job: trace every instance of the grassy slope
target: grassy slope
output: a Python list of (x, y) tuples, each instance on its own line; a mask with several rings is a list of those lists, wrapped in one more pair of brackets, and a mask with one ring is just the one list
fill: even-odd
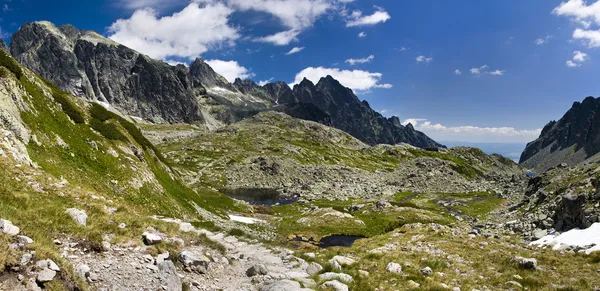
[[(18, 73), (4, 73), (2, 78), (14, 78), (22, 88), (23, 98), (31, 110), (21, 112), (21, 118), (36, 139), (26, 145), (31, 159), (40, 166), (36, 169), (14, 163), (12, 159), (0, 156), (0, 218), (9, 219), (36, 242), (30, 247), (36, 251), (37, 259), (52, 258), (66, 269), (59, 281), (54, 281), (50, 287), (54, 289), (70, 289), (73, 283), (85, 287), (72, 273), (65, 262), (58, 255), (58, 247), (54, 245), (53, 239), (66, 237), (100, 246), (106, 234), (113, 234), (111, 244), (132, 240), (139, 242), (139, 237), (150, 225), (167, 234), (172, 234), (177, 230), (172, 225), (149, 219), (150, 215), (160, 215), (202, 222), (194, 207), (194, 203), (223, 217), (229, 209), (240, 210), (233, 200), (207, 188), (190, 189), (175, 176), (169, 166), (164, 163), (160, 153), (143, 136), (134, 124), (95, 105), (90, 106), (84, 102), (63, 92), (41, 79), (23, 70), (3, 53), (0, 57), (0, 63), (14, 70), (19, 69)], [(64, 211), (72, 207), (85, 210), (88, 216), (88, 224), (85, 228), (77, 225)], [(1, 266), (10, 265), (11, 261), (3, 260)], [(122, 229), (117, 226), (124, 222), (128, 228)], [(108, 213), (110, 208), (116, 208), (115, 214)], [(139, 181), (137, 187), (132, 181)], [(106, 130), (93, 130), (101, 127)], [(68, 183), (60, 182), (64, 178)]]

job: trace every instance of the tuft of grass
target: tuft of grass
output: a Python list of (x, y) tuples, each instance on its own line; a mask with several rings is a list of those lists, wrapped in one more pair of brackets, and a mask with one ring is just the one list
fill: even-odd
[(10, 268), (18, 263), (18, 253), (14, 249), (9, 246), (10, 242), (9, 237), (3, 234), (0, 234), (0, 274), (4, 272), (4, 270)]

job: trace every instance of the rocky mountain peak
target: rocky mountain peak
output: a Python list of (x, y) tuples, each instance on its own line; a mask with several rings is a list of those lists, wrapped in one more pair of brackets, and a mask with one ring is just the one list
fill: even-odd
[(533, 168), (539, 173), (563, 163), (571, 165), (576, 165), (597, 154), (600, 152), (600, 98), (588, 97), (581, 102), (574, 102), (572, 106), (559, 121), (552, 121), (544, 127), (539, 138), (528, 144), (521, 156), (520, 163), (526, 167)]
[(399, 117), (395, 116), (393, 116), (388, 119), (392, 125), (396, 126), (397, 127), (402, 127), (401, 121), (400, 121)]

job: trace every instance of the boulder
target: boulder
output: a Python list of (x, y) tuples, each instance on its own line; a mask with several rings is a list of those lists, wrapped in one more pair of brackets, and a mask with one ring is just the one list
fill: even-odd
[(49, 268), (45, 268), (39, 273), (38, 274), (36, 278), (37, 283), (41, 285), (43, 284), (51, 281), (54, 280), (54, 279), (56, 275), (56, 271), (50, 270)]
[(306, 272), (311, 276), (320, 272), (324, 269), (323, 268), (320, 264), (313, 262), (311, 263), (310, 263), (306, 269)]
[(534, 258), (526, 258), (518, 256), (512, 256), (511, 261), (517, 264), (520, 268), (533, 270), (537, 269), (537, 260)]
[(258, 290), (263, 291), (311, 291), (311, 289), (302, 288), (299, 282), (288, 280), (279, 280), (263, 286)]
[(34, 256), (30, 253), (26, 253), (24, 254), (23, 254), (20, 260), (20, 264), (21, 266), (25, 266), (29, 264), (31, 261), (33, 257)]
[(255, 265), (247, 269), (246, 274), (248, 277), (253, 277), (259, 275), (265, 275), (268, 273), (268, 269), (265, 266), (261, 265)]
[(184, 267), (188, 270), (201, 274), (205, 274), (209, 265), (209, 259), (203, 255), (192, 251), (184, 250), (179, 254), (179, 260)]
[(87, 215), (85, 212), (85, 211), (73, 208), (70, 208), (66, 210), (66, 213), (78, 224), (85, 227), (87, 222)]
[(333, 281), (328, 281), (323, 283), (322, 286), (330, 289), (336, 291), (347, 291), (349, 290), (348, 286), (336, 280), (331, 280)]
[(390, 273), (402, 273), (402, 268), (398, 263), (390, 262), (386, 267), (386, 271)]
[(2, 233), (6, 234), (10, 236), (14, 236), (19, 234), (20, 232), (20, 228), (12, 224), (12, 222), (4, 219), (0, 219), (0, 233)]
[(350, 258), (343, 256), (335, 256), (330, 260), (338, 262), (341, 266), (348, 266), (352, 265), (357, 262), (356, 261)]
[(16, 238), (18, 244), (24, 245), (28, 245), (33, 243), (34, 242), (33, 239), (30, 238), (26, 236), (20, 235)]
[(142, 235), (143, 241), (145, 245), (154, 245), (158, 244), (162, 242), (162, 237), (156, 234), (145, 232)]
[(585, 215), (584, 211), (586, 202), (586, 196), (583, 194), (576, 194), (572, 192), (564, 195), (554, 214), (553, 219), (555, 223), (554, 228), (558, 231), (564, 231), (569, 230), (575, 228), (584, 228), (588, 227), (585, 219)]
[(324, 281), (337, 280), (341, 281), (345, 283), (352, 283), (354, 279), (350, 275), (342, 273), (327, 272), (327, 273), (320, 274), (318, 277), (320, 281)]
[(170, 257), (170, 253), (168, 252), (164, 252), (166, 253), (159, 254), (156, 258), (155, 262), (156, 264), (157, 265), (169, 259)]
[(157, 264), (159, 272), (159, 276), (164, 290), (175, 291), (182, 291), (182, 283), (180, 278), (176, 270), (175, 266), (173, 262), (169, 260), (166, 260)]
[(422, 269), (421, 268), (420, 273), (424, 276), (429, 277), (433, 275), (433, 271), (430, 267), (426, 267)]

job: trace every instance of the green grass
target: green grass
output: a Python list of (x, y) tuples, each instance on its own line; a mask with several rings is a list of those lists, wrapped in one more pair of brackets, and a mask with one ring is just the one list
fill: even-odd
[(0, 49), (0, 66), (2, 66), (6, 68), (14, 74), (17, 79), (19, 79), (23, 74), (23, 72), (19, 64), (5, 51)]

